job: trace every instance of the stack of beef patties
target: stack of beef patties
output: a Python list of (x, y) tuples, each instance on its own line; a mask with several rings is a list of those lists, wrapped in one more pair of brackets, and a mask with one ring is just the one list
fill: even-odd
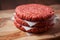
[(54, 10), (50, 7), (45, 5), (37, 4), (27, 4), (23, 5), (20, 5), (16, 7), (15, 12), (16, 13), (14, 17), (15, 18), (14, 23), (16, 27), (25, 32), (36, 33), (40, 33), (46, 31), (47, 31), (52, 28), (54, 23), (53, 24), (54, 16)]

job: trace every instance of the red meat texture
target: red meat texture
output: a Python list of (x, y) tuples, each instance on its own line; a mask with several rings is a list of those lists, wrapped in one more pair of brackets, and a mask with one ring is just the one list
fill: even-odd
[[(16, 15), (14, 17), (15, 20), (14, 21), (15, 26), (19, 29), (25, 32), (36, 33), (40, 33), (46, 31), (47, 31), (53, 27), (54, 23), (53, 24), (54, 19), (53, 15), (54, 17), (54, 10), (50, 7), (45, 5), (37, 4), (24, 4), (26, 5), (21, 5), (16, 7), (15, 11)], [(29, 24), (29, 22), (30, 22), (30, 23)], [(34, 25), (33, 26), (33, 24), (34, 24)], [(27, 29), (28, 29), (28, 30), (27, 31)]]
[[(29, 30), (27, 30), (21, 25), (15, 21), (14, 23), (17, 28), (25, 32), (34, 33), (38, 33), (47, 31), (52, 28), (53, 24), (47, 26), (41, 27), (43, 28), (39, 27), (34, 27)], [(30, 28), (30, 27), (29, 26), (29, 28)]]
[(30, 21), (36, 21), (45, 20), (50, 19), (48, 18), (54, 15), (54, 12), (52, 8), (44, 5), (36, 4), (25, 4), (27, 5), (23, 5), (16, 7), (15, 11), (18, 16), (22, 19)]

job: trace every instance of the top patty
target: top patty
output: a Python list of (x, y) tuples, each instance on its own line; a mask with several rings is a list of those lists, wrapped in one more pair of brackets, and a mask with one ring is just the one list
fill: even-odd
[(31, 21), (35, 21), (46, 20), (53, 16), (54, 14), (53, 10), (51, 10), (53, 9), (49, 7), (44, 5), (38, 4), (24, 4), (26, 5), (21, 5), (17, 7), (16, 7), (15, 11), (16, 13), (21, 19)]

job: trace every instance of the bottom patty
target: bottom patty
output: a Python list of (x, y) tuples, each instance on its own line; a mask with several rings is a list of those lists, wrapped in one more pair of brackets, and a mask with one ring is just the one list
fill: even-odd
[[(53, 24), (45, 26), (42, 28), (32, 27), (34, 28), (26, 27), (21, 25), (15, 21), (14, 23), (16, 27), (25, 32), (34, 33), (38, 33), (42, 32), (47, 31), (51, 28), (52, 28)], [(27, 28), (27, 29), (26, 30), (26, 28)]]

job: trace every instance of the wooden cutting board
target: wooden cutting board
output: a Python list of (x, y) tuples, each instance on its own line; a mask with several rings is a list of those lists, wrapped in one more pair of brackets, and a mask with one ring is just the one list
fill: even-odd
[[(0, 11), (0, 40), (46, 40), (50, 39), (54, 40), (52, 39), (59, 40), (58, 38), (60, 38), (60, 20), (58, 20), (58, 21), (51, 30), (48, 31), (44, 33), (36, 34), (27, 33), (20, 30), (16, 28), (12, 20), (10, 18), (14, 15), (12, 13), (15, 11), (9, 10), (5, 11), (7, 10), (3, 11)], [(58, 13), (59, 14), (55, 14), (60, 17), (60, 14)]]

